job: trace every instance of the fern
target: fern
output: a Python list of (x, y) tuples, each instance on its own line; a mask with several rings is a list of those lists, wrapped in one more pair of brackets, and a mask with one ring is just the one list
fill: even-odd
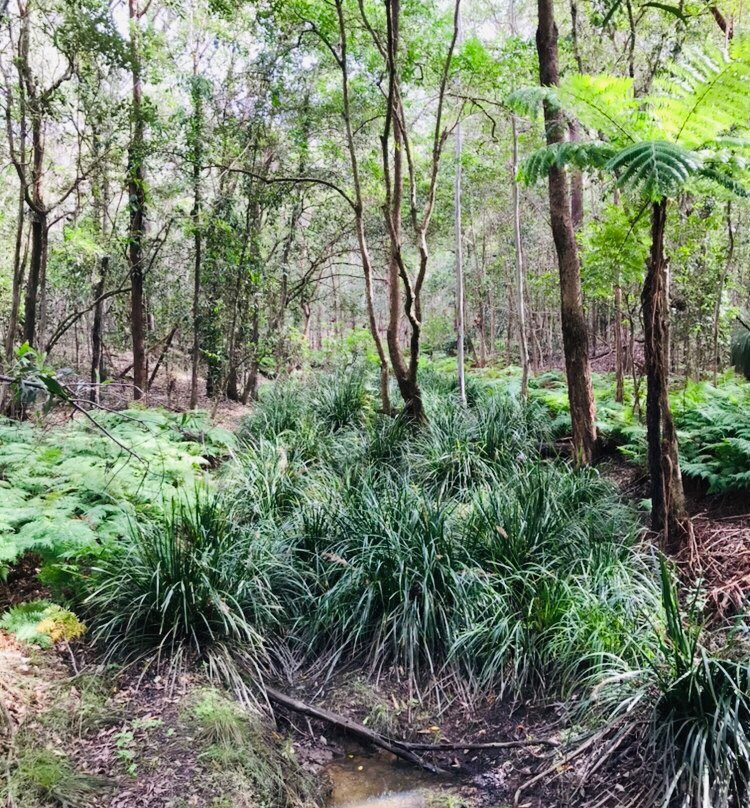
[(213, 428), (205, 414), (174, 415), (160, 411), (129, 411), (119, 414), (97, 414), (110, 433), (139, 456), (135, 457), (86, 423), (77, 423), (69, 428), (44, 433), (26, 425), (0, 420), (0, 572), (27, 551), (34, 551), (51, 563), (94, 552), (111, 540), (128, 534), (128, 521), (137, 514), (160, 516), (175, 500), (190, 494), (210, 459), (233, 451), (233, 437), (224, 430)]
[(506, 99), (507, 106), (516, 113), (530, 119), (537, 119), (541, 114), (545, 102), (554, 109), (559, 109), (561, 105), (558, 95), (557, 88), (545, 86), (532, 86), (519, 89), (510, 94)]
[(601, 75), (574, 74), (567, 77), (561, 84), (558, 97), (566, 109), (570, 109), (584, 126), (593, 131), (609, 133), (615, 138), (624, 142), (634, 142), (648, 133), (648, 119), (642, 109), (640, 100), (635, 97), (632, 78)]
[(610, 170), (618, 174), (618, 185), (631, 187), (647, 198), (655, 200), (672, 195), (681, 188), (689, 177), (699, 171), (702, 165), (700, 159), (694, 154), (674, 144), (661, 140), (652, 140), (635, 143), (621, 150), (609, 160), (606, 167)]
[(740, 121), (744, 127), (750, 116), (750, 94), (747, 87), (750, 82), (750, 36), (736, 36), (731, 44), (728, 59), (719, 49), (709, 45), (682, 56), (681, 61), (670, 66), (671, 76), (657, 84), (657, 93), (649, 99), (652, 115), (666, 138), (687, 148), (695, 149), (721, 135), (730, 132)]
[(555, 167), (559, 168), (570, 165), (580, 168), (604, 168), (616, 150), (611, 145), (600, 142), (583, 142), (571, 141), (549, 145), (534, 152), (521, 166), (519, 172), (519, 179), (525, 183), (532, 184), (547, 176), (550, 168)]

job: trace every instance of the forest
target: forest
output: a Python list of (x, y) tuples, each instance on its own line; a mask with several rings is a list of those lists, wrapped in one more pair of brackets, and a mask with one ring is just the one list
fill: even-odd
[(15, 808), (741, 808), (750, 804), (750, 32), (742, 0), (4, 0), (0, 1), (0, 805)]

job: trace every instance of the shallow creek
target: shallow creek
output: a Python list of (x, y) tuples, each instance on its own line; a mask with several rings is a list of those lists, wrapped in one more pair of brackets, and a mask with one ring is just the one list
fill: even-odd
[(361, 806), (369, 808), (425, 808), (429, 791), (439, 785), (441, 778), (402, 763), (387, 754), (373, 754), (349, 753), (330, 762), (325, 769), (333, 787), (328, 804), (332, 808)]

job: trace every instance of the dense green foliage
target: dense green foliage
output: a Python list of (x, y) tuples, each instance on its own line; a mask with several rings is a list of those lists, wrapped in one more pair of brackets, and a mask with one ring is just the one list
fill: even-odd
[[(750, 488), (750, 423), (747, 414), (750, 404), (750, 385), (728, 372), (716, 386), (708, 382), (687, 381), (671, 390), (670, 401), (680, 444), (680, 463), (684, 477), (705, 481), (709, 492), (744, 491)], [(632, 383), (626, 383), (624, 403), (616, 402), (614, 381), (611, 377), (598, 375), (593, 382), (597, 404), (597, 425), (603, 440), (610, 446), (619, 450), (625, 458), (644, 465), (646, 457), (645, 426), (634, 413)], [(531, 387), (531, 397), (545, 406), (553, 417), (551, 428), (555, 435), (569, 434), (570, 425), (566, 385), (562, 374), (549, 372), (533, 379)]]
[(205, 415), (193, 413), (171, 415), (161, 411), (132, 409), (119, 414), (98, 412), (95, 418), (108, 435), (85, 420), (78, 420), (67, 427), (43, 431), (28, 423), (0, 421), (0, 572), (28, 550), (54, 562), (72, 561), (78, 556), (98, 553), (102, 546), (129, 533), (129, 521), (135, 517), (157, 516), (185, 491), (190, 492), (210, 462), (229, 453), (234, 442), (230, 433), (211, 425)]

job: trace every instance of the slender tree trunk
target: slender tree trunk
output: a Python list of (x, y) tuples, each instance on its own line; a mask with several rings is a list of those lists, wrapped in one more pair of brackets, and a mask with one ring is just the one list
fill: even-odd
[(145, 234), (145, 126), (143, 108), (142, 68), (140, 46), (140, 14), (136, 0), (129, 0), (129, 15), (131, 26), (130, 42), (132, 81), (131, 120), (131, 137), (128, 152), (129, 241), (128, 248), (128, 259), (131, 281), (131, 332), (133, 359), (133, 394), (135, 399), (140, 399), (147, 389), (146, 332), (144, 272), (145, 268), (143, 245)]
[(168, 334), (151, 373), (148, 382), (148, 390), (150, 390), (161, 366), (167, 356), (172, 344), (174, 337), (178, 330), (178, 325), (173, 326)]
[(24, 325), (23, 334), (25, 342), (34, 347), (36, 343), (37, 329), (37, 322), (40, 282), (43, 270), (43, 264), (46, 253), (47, 223), (47, 214), (44, 210), (37, 211), (31, 210), (31, 249), (29, 269), (24, 302)]
[[(461, 124), (460, 119), (456, 125), (454, 136), (455, 142), (454, 218), (456, 302), (456, 331), (458, 390), (460, 404), (465, 407), (467, 403), (465, 373), (465, 358), (464, 337), (465, 333), (464, 314), (464, 279), (462, 225), (462, 202), (461, 198), (462, 188), (462, 147), (463, 141)], [(457, 19), (457, 44), (460, 48), (462, 42), (461, 16), (459, 8)]]
[(724, 287), (731, 268), (734, 254), (734, 233), (731, 216), (731, 202), (727, 202), (727, 212), (726, 217), (728, 241), (728, 248), (725, 263), (719, 280), (713, 317), (712, 340), (713, 346), (713, 384), (717, 384), (721, 361), (719, 345), (720, 327), (721, 305)]
[(23, 286), (24, 266), (22, 259), (22, 251), (24, 231), (24, 216), (25, 208), (23, 187), (19, 184), (19, 195), (17, 213), (16, 235), (14, 245), (13, 268), (11, 303), (6, 336), (5, 353), (6, 360), (10, 362), (13, 356), (20, 308), (21, 292)]
[[(582, 303), (579, 259), (566, 176), (561, 168), (554, 166), (549, 169), (549, 195), (551, 224), (558, 260), (560, 280), (562, 330), (576, 463), (589, 464), (595, 457), (597, 446), (595, 419), (595, 409), (588, 352), (588, 334)], [(536, 38), (540, 67), (540, 83), (545, 86), (555, 86), (559, 83), (558, 64), (557, 29), (554, 19), (553, 0), (538, 0), (538, 26)], [(561, 143), (565, 138), (565, 123), (561, 111), (545, 102), (544, 110), (547, 144)]]
[(518, 139), (516, 118), (512, 114), (511, 118), (512, 136), (512, 186), (513, 224), (515, 255), (518, 321), (520, 357), (522, 370), (521, 393), (522, 398), (526, 400), (528, 393), (529, 363), (529, 356), (525, 308), (525, 288), (526, 284), (521, 237), (520, 214), (520, 203), (518, 183), (516, 179), (516, 175), (518, 168)]
[(201, 89), (198, 83), (197, 62), (194, 60), (192, 89), (193, 117), (190, 135), (192, 156), (193, 205), (191, 213), (194, 247), (193, 287), (192, 306), (192, 343), (191, 366), (190, 409), (196, 409), (198, 401), (198, 381), (200, 350), (200, 302), (201, 292), (202, 246), (201, 213), (202, 208), (201, 179), (203, 139), (203, 109)]
[(624, 399), (624, 363), (623, 350), (622, 327), (622, 290), (618, 279), (615, 286), (615, 320), (614, 325), (615, 347), (615, 367), (616, 379), (615, 402), (622, 403)]
[(669, 383), (668, 263), (664, 250), (664, 242), (667, 208), (667, 199), (652, 204), (651, 223), (651, 249), (646, 269), (646, 276), (641, 296), (644, 322), (644, 343), (647, 383), (646, 424), (647, 428), (648, 459), (652, 493), (652, 528), (663, 535), (665, 547), (674, 550), (690, 533), (690, 522), (686, 508), (679, 462), (677, 438), (668, 398)]
[(101, 259), (99, 279), (95, 285), (93, 292), (94, 298), (97, 302), (94, 309), (93, 321), (91, 335), (91, 360), (90, 379), (91, 383), (90, 400), (95, 403), (100, 403), (100, 385), (102, 378), (103, 354), (103, 315), (104, 301), (102, 297), (106, 283), (109, 265), (109, 256), (105, 255)]

